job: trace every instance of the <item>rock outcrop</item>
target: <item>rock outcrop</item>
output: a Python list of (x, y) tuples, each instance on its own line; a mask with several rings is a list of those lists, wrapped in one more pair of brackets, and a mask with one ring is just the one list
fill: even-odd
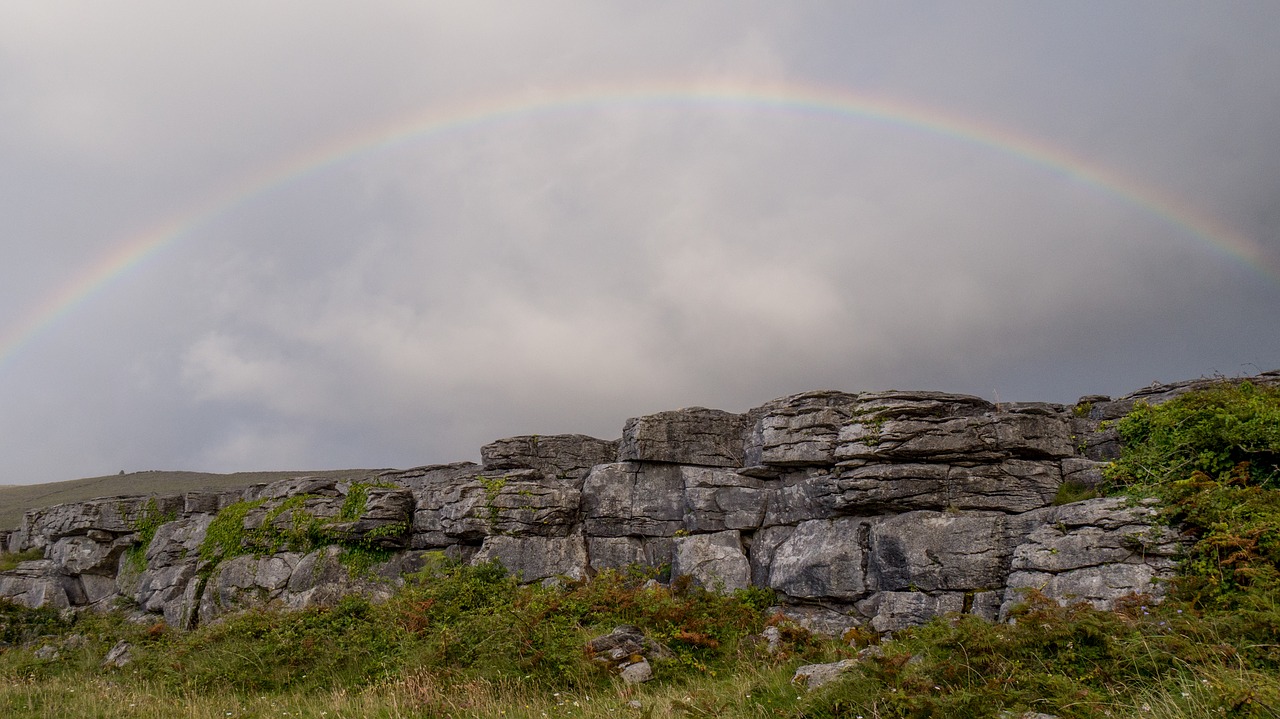
[[(1055, 505), (1062, 484), (1093, 487), (1119, 451), (1118, 436), (1103, 423), (1121, 417), (1139, 401), (1159, 402), (1208, 383), (1195, 381), (1151, 387), (1118, 400), (1093, 395), (1072, 406), (1038, 403), (993, 404), (977, 397), (934, 392), (811, 392), (785, 397), (740, 414), (702, 408), (670, 411), (628, 420), (617, 442), (576, 435), (531, 435), (495, 441), (481, 449), (482, 460), (383, 472), (357, 482), (302, 477), (230, 492), (198, 492), (174, 496), (105, 498), (29, 511), (4, 538), (11, 553), (38, 547), (45, 555), (0, 574), (0, 596), (30, 606), (107, 608), (122, 605), (188, 628), (238, 609), (271, 604), (295, 608), (329, 603), (352, 591), (384, 596), (436, 551), (463, 562), (497, 561), (527, 582), (574, 580), (634, 564), (670, 568), (671, 577), (723, 592), (753, 586), (772, 589), (788, 614), (822, 617), (822, 624), (891, 632), (952, 611), (999, 619), (1030, 589), (1063, 602), (1087, 601), (1103, 609), (1130, 593), (1159, 599), (1180, 550), (1177, 533), (1159, 523), (1157, 508), (1107, 497)], [(1280, 372), (1254, 377), (1258, 383), (1280, 383)]]

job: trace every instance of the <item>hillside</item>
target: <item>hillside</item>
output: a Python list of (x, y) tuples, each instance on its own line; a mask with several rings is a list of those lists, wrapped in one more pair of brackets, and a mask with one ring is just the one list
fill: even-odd
[(152, 470), (130, 473), (78, 479), (60, 482), (29, 485), (0, 485), (0, 530), (17, 528), (25, 510), (107, 496), (183, 493), (187, 491), (232, 489), (304, 475), (336, 479), (350, 479), (367, 477), (379, 470), (347, 469), (348, 470), (242, 472), (223, 474), (183, 471)]

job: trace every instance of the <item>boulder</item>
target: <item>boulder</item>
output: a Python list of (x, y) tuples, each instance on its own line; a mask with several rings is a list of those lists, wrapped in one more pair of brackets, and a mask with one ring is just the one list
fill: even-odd
[(886, 591), (877, 593), (857, 605), (860, 612), (871, 617), (870, 626), (879, 633), (894, 632), (910, 627), (926, 623), (933, 618), (949, 613), (958, 613), (963, 611), (965, 602), (965, 594), (954, 592), (928, 593), (912, 591)]
[(59, 572), (65, 575), (76, 575), (89, 574), (114, 576), (120, 556), (133, 544), (132, 535), (126, 535), (103, 542), (97, 541), (86, 535), (67, 536), (56, 540), (46, 549), (46, 556), (52, 561)]
[(802, 522), (773, 550), (768, 575), (768, 586), (793, 598), (847, 600), (860, 598), (868, 592), (867, 578), (864, 569), (866, 557), (865, 550), (868, 524), (864, 518), (838, 518), (829, 520), (811, 520)]
[(838, 679), (841, 674), (857, 664), (857, 659), (846, 659), (831, 663), (802, 665), (795, 672), (791, 680), (793, 684), (812, 690)]
[(625, 424), (617, 458), (620, 462), (636, 461), (673, 463), (736, 468), (744, 465), (744, 434), (747, 430), (747, 417), (719, 410), (694, 407), (629, 419)]
[(67, 588), (68, 578), (60, 576), (52, 559), (21, 561), (16, 568), (0, 575), (0, 597), (30, 608), (49, 606), (62, 609), (71, 606), (71, 599), (68, 595)]
[(586, 577), (588, 564), (586, 545), (582, 535), (573, 535), (566, 537), (516, 537), (495, 535), (486, 538), (480, 550), (471, 561), (473, 565), (497, 559), (512, 574), (523, 582), (533, 582), (559, 577), (580, 580)]
[(688, 575), (697, 585), (714, 591), (731, 592), (748, 587), (751, 583), (750, 563), (742, 549), (740, 533), (736, 529), (708, 534), (701, 534), (674, 538), (675, 550), (672, 565), (672, 579)]
[(685, 505), (683, 496), (685, 479), (679, 466), (629, 462), (621, 462), (596, 466), (584, 481), (582, 492), (583, 524), (586, 535), (601, 537), (638, 536), (672, 536), (684, 527)]
[(690, 532), (714, 532), (730, 529), (757, 529), (763, 521), (769, 496), (773, 492), (765, 489), (763, 480), (743, 475), (735, 471), (718, 468), (682, 466), (680, 472), (683, 482), (684, 509), (683, 528)]
[(582, 480), (595, 465), (617, 462), (618, 458), (618, 441), (609, 441), (578, 434), (559, 435), (529, 435), (500, 439), (481, 447), (481, 454), (484, 470), (488, 472), (500, 470), (531, 469), (539, 471), (552, 478)]
[(867, 579), (870, 588), (882, 591), (924, 591), (928, 592), (981, 590), (1003, 587), (1012, 553), (1005, 516), (997, 513), (916, 511), (877, 519), (869, 523)]

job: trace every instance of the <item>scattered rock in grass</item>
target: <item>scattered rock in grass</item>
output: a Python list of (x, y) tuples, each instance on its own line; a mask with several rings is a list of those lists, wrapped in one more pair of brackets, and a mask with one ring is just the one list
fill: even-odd
[(123, 668), (132, 662), (132, 646), (128, 641), (121, 640), (107, 654), (102, 663), (103, 668)]

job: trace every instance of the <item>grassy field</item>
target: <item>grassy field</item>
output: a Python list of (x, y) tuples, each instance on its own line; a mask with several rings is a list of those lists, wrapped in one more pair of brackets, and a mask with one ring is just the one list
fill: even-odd
[(71, 480), (62, 482), (31, 485), (0, 485), (0, 529), (11, 529), (17, 527), (24, 512), (29, 509), (101, 497), (122, 495), (173, 494), (204, 489), (231, 489), (303, 475), (358, 479), (367, 477), (381, 470), (346, 470), (250, 472), (224, 474), (178, 471), (147, 471)]

